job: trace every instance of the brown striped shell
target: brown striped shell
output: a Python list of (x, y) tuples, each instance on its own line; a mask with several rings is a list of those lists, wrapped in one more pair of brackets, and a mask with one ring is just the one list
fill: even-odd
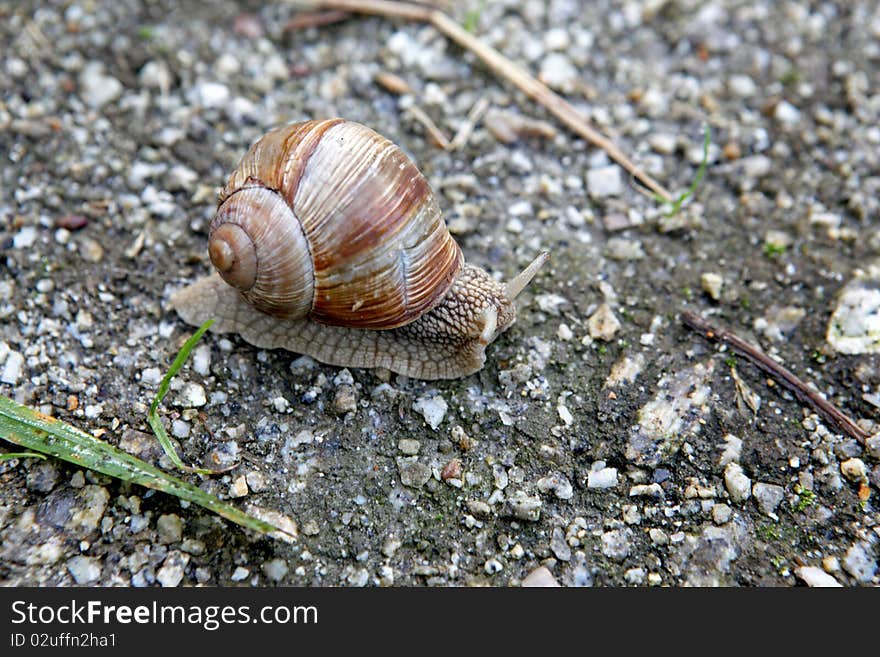
[(210, 226), (209, 254), (220, 275), (253, 306), (271, 315), (286, 318), (308, 317), (323, 324), (385, 330), (408, 324), (438, 305), (464, 266), (461, 251), (449, 233), (429, 185), (416, 167), (395, 144), (363, 125), (337, 118), (293, 124), (269, 132), (249, 149), (220, 194), (218, 210)]

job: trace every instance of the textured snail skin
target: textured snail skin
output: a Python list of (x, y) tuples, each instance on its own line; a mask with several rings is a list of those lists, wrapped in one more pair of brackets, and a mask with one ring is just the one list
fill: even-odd
[(255, 311), (236, 290), (230, 287), (215, 273), (185, 288), (172, 297), (171, 306), (189, 325), (198, 326), (212, 318), (216, 320), (211, 330), (218, 333), (235, 333), (254, 346), (267, 349), (279, 348), (308, 355), (323, 363), (345, 367), (384, 368), (411, 377), (425, 380), (459, 378), (480, 370), (485, 362), (485, 347), (516, 320), (515, 306), (505, 295), (504, 287), (479, 268), (466, 266), (438, 307), (405, 326), (388, 330), (373, 330), (323, 325), (306, 319), (284, 319)]

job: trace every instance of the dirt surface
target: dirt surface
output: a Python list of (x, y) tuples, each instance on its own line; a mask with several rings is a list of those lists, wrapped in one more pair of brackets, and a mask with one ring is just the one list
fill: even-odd
[[(466, 379), (426, 383), (383, 372), (334, 368), (283, 351), (261, 351), (233, 336), (208, 335), (176, 382), (162, 415), (188, 463), (240, 464), (225, 476), (193, 481), (238, 504), (254, 503), (296, 519), (300, 538), (292, 545), (249, 534), (201, 509), (58, 462), (17, 459), (0, 463), (0, 581), (6, 585), (515, 585), (550, 577), (564, 585), (877, 585), (879, 444), (843, 437), (764, 375), (679, 325), (680, 310), (695, 310), (755, 341), (872, 431), (880, 398), (880, 364), (870, 345), (843, 355), (825, 337), (841, 288), (880, 255), (880, 9), (871, 1), (490, 2), (472, 17), (478, 35), (561, 92), (669, 189), (688, 188), (702, 156), (703, 123), (712, 127), (708, 172), (694, 197), (672, 218), (603, 156), (430, 27), (363, 17), (319, 29), (285, 30), (296, 9), (289, 3), (98, 2), (0, 2), (0, 154), (0, 393), (77, 425), (147, 460), (164, 464), (144, 420), (161, 376), (191, 329), (165, 308), (170, 294), (209, 271), (205, 236), (220, 185), (251, 142), (276, 124), (338, 115), (365, 123), (402, 146), (424, 171), (468, 260), (506, 279), (546, 248), (553, 258), (519, 301), (519, 321), (489, 349), (487, 367)], [(410, 110), (417, 105), (451, 136), (481, 97), (492, 105), (463, 148), (449, 153), (432, 144)], [(545, 121), (536, 134), (503, 141), (511, 117)], [(413, 90), (401, 96), (375, 81), (380, 72), (398, 74)], [(449, 10), (461, 21), (481, 4), (473, 1)]]

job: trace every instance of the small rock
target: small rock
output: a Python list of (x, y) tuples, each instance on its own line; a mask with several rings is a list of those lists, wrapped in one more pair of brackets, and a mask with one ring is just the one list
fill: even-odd
[(274, 582), (281, 582), (287, 574), (289, 569), (285, 559), (277, 558), (265, 562), (262, 564), (261, 569), (265, 576), (270, 580)]
[(521, 586), (524, 587), (560, 587), (560, 585), (550, 571), (544, 566), (540, 566), (529, 573), (522, 581)]
[(592, 471), (588, 474), (587, 485), (588, 489), (605, 489), (617, 486), (618, 480), (618, 472), (616, 468), (609, 468), (603, 467), (603, 469)]
[(565, 534), (560, 527), (555, 527), (553, 530), (550, 545), (551, 550), (556, 558), (564, 562), (568, 562), (571, 557), (571, 549), (566, 540)]
[(413, 405), (413, 410), (422, 414), (426, 422), (433, 430), (437, 430), (443, 420), (448, 408), (447, 402), (440, 394), (430, 394), (421, 397), (416, 400)]
[(620, 167), (613, 165), (609, 165), (596, 168), (588, 169), (586, 175), (586, 182), (589, 193), (592, 198), (597, 199), (620, 196), (623, 192), (624, 186)]
[(545, 493), (552, 491), (557, 498), (563, 500), (570, 500), (573, 496), (573, 487), (567, 477), (558, 472), (554, 472), (538, 480), (537, 486), (540, 491)]
[(197, 346), (193, 353), (192, 367), (194, 371), (200, 375), (207, 376), (210, 370), (211, 356), (211, 349), (209, 345), (205, 344)]
[(245, 496), (249, 493), (246, 477), (245, 475), (239, 475), (233, 479), (230, 485), (228, 493), (231, 498), (240, 498)]
[(410, 456), (414, 456), (418, 454), (420, 450), (420, 442), (416, 439), (401, 439), (398, 443), (398, 449), (404, 454)]
[(32, 467), (27, 475), (26, 482), (28, 489), (42, 493), (49, 493), (54, 487), (58, 478), (58, 471), (54, 463), (50, 461), (41, 461)]
[(181, 389), (177, 396), (176, 402), (178, 406), (188, 408), (203, 407), (207, 402), (207, 397), (203, 386), (197, 383), (186, 383)]
[(98, 580), (101, 574), (101, 565), (98, 559), (79, 555), (72, 558), (67, 562), (67, 568), (77, 585), (82, 586), (90, 585)]
[(621, 327), (621, 323), (616, 317), (608, 304), (602, 303), (588, 320), (589, 333), (592, 338), (607, 341), (611, 340)]
[(193, 86), (189, 94), (189, 99), (191, 103), (195, 104), (207, 109), (212, 109), (221, 108), (227, 105), (231, 94), (228, 87), (220, 83), (214, 82), (202, 81)]
[(638, 586), (642, 585), (645, 580), (646, 573), (644, 569), (639, 567), (627, 570), (624, 574), (625, 580), (630, 584)]
[(623, 261), (639, 260), (645, 257), (641, 242), (638, 240), (631, 240), (618, 237), (613, 237), (608, 240), (606, 244), (606, 249), (608, 257), (614, 260)]
[(120, 97), (123, 91), (123, 85), (118, 79), (104, 73), (104, 65), (100, 62), (89, 62), (83, 69), (79, 77), (80, 97), (85, 103), (94, 109), (98, 109)]
[(524, 491), (517, 491), (506, 500), (504, 511), (505, 516), (533, 522), (537, 522), (540, 518), (542, 503), (539, 497), (527, 495)]
[(460, 480), (462, 471), (461, 462), (457, 459), (452, 459), (445, 465), (440, 474), (441, 480), (445, 481), (454, 480)]
[(776, 106), (774, 112), (774, 118), (781, 123), (788, 125), (795, 125), (800, 121), (801, 115), (800, 111), (793, 105), (785, 100), (781, 100)]
[(19, 232), (14, 235), (12, 239), (12, 246), (16, 249), (28, 249), (33, 246), (37, 239), (38, 233), (35, 226), (28, 225), (21, 228)]
[(169, 553), (164, 561), (162, 566), (156, 574), (156, 579), (162, 587), (170, 588), (179, 586), (183, 578), (185, 569), (188, 564), (190, 559), (189, 555), (176, 550)]
[(721, 274), (710, 272), (706, 272), (701, 275), (701, 289), (712, 299), (716, 301), (720, 300), (723, 283), (723, 278)]
[(843, 568), (860, 583), (865, 584), (870, 583), (874, 577), (877, 571), (877, 562), (871, 554), (871, 546), (865, 542), (857, 542), (850, 547), (843, 559)]
[(159, 517), (157, 521), (157, 533), (159, 542), (165, 544), (176, 543), (180, 541), (182, 537), (183, 526), (181, 518), (175, 514), (164, 514)]
[(650, 484), (638, 484), (631, 487), (629, 493), (629, 497), (648, 497), (656, 499), (659, 499), (663, 497), (663, 490), (659, 483), (652, 483)]
[(245, 580), (250, 574), (250, 570), (241, 566), (237, 566), (230, 577), (231, 581), (239, 582)]
[(355, 387), (350, 384), (341, 384), (336, 389), (333, 404), (334, 411), (338, 414), (342, 415), (357, 410), (357, 396)]
[(809, 587), (840, 587), (842, 586), (834, 577), (817, 567), (800, 567), (795, 570), (795, 575), (806, 583)]
[(23, 355), (14, 350), (9, 352), (4, 365), (2, 373), (0, 376), (0, 382), (12, 385), (17, 384), (22, 373), (22, 369), (25, 361)]
[(867, 482), (867, 466), (860, 458), (850, 458), (840, 464), (840, 469), (843, 476), (848, 480), (852, 482)]
[(630, 554), (631, 546), (632, 530), (628, 528), (609, 531), (602, 534), (601, 541), (603, 555), (615, 561), (621, 562)]
[(246, 474), (246, 483), (250, 490), (256, 493), (261, 492), (267, 488), (267, 482), (266, 477), (261, 471), (251, 471)]
[(649, 536), (654, 544), (659, 546), (663, 546), (669, 544), (669, 538), (667, 534), (661, 529), (657, 528), (651, 528), (649, 531)]
[(880, 460), (880, 432), (870, 437), (866, 440), (865, 445), (868, 455), (875, 460)]
[(746, 75), (732, 75), (728, 81), (728, 90), (734, 95), (741, 98), (748, 98), (754, 96), (758, 91), (758, 87), (752, 78)]
[(431, 478), (432, 472), (430, 467), (423, 463), (418, 462), (417, 457), (403, 457), (397, 459), (398, 464), (398, 468), (401, 484), (408, 487), (415, 488), (421, 488)]
[(552, 52), (542, 60), (538, 77), (545, 84), (555, 90), (565, 93), (571, 93), (576, 90), (578, 81), (578, 72), (568, 57), (564, 54), (556, 52)]
[(749, 498), (751, 494), (751, 481), (744, 473), (740, 465), (733, 462), (726, 466), (724, 474), (725, 486), (732, 500), (736, 503), (740, 503)]
[(712, 513), (713, 522), (718, 525), (722, 525), (730, 521), (732, 514), (732, 510), (730, 506), (722, 503), (713, 504)]
[(776, 485), (760, 482), (753, 484), (752, 493), (759, 508), (766, 515), (773, 515), (784, 497), (784, 491), (783, 487)]

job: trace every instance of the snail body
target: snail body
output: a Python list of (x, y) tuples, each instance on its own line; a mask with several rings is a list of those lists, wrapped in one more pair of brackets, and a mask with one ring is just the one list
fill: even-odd
[(237, 333), (255, 346), (300, 352), (328, 364), (350, 367), (383, 367), (418, 379), (457, 378), (479, 370), (485, 362), (485, 347), (516, 320), (513, 300), (548, 258), (542, 253), (524, 272), (506, 284), (495, 281), (486, 271), (465, 263), (460, 249), (448, 232), (431, 189), (422, 174), (396, 145), (363, 125), (338, 118), (293, 124), (269, 132), (249, 149), (220, 193), (218, 209), (209, 229), (209, 256), (218, 272), (183, 289), (172, 298), (171, 305), (186, 322), (197, 326), (214, 317), (213, 331)]

